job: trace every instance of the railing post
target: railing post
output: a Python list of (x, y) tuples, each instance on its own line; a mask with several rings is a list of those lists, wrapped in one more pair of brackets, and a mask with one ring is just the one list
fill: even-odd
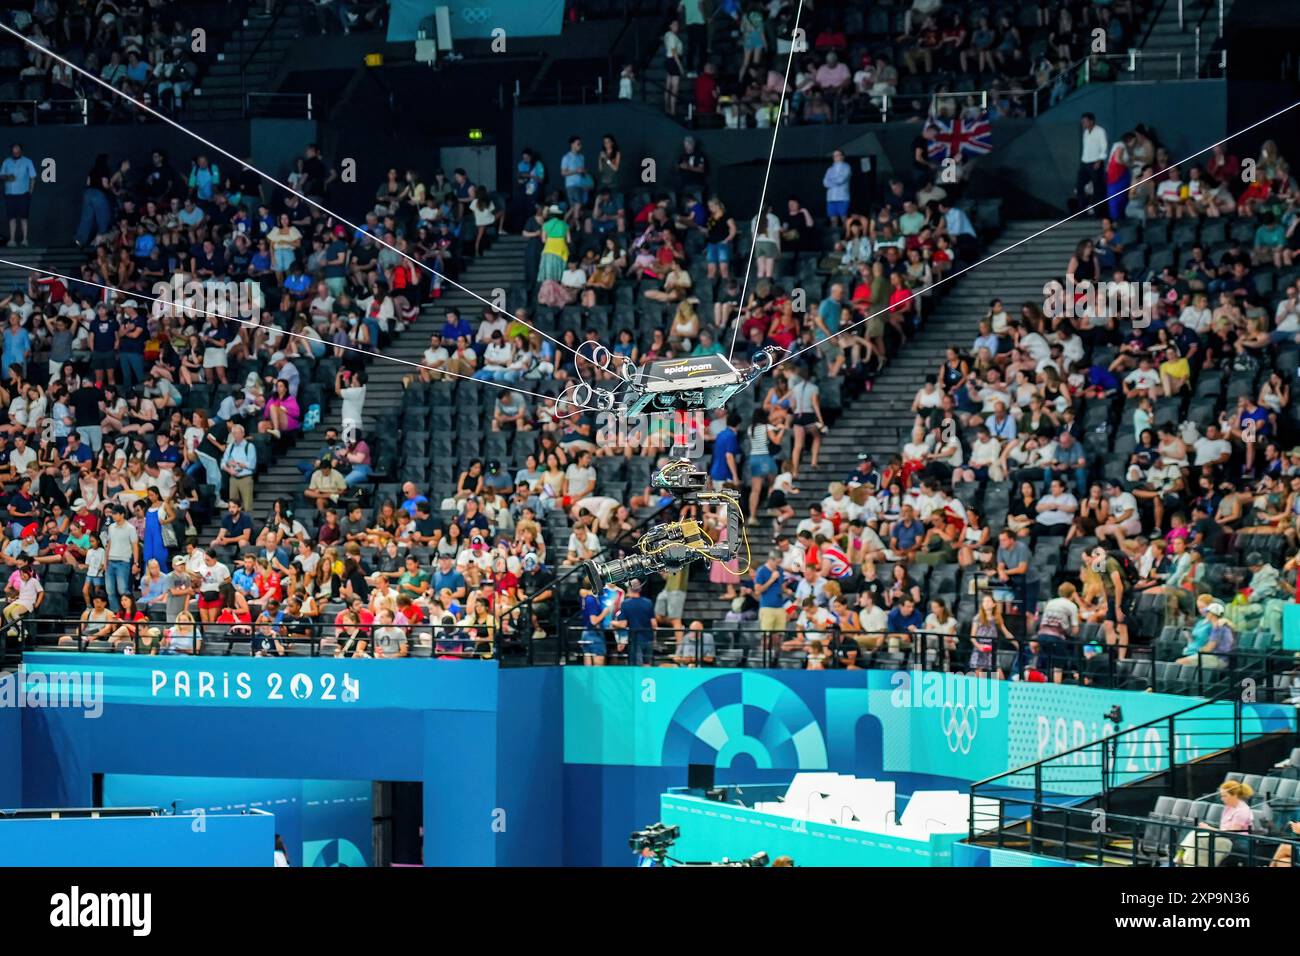
[(1176, 58), (1176, 74), (1178, 79), (1181, 80), (1182, 76), (1182, 52), (1178, 50), (1175, 54)]
[(1181, 33), (1184, 29), (1184, 7), (1183, 0), (1178, 0), (1178, 12), (1179, 30)]
[(89, 99), (84, 97), (81, 100), (81, 108), (83, 125), (89, 125)]
[(1218, 31), (1220, 39), (1223, 37), (1224, 27), (1224, 0), (1218, 0)]
[(1196, 74), (1199, 78), (1202, 64), (1201, 49), (1201, 29), (1198, 23), (1195, 29), (1195, 54)]
[(309, 120), (313, 119), (313, 94), (309, 91), (307, 97), (307, 119)]

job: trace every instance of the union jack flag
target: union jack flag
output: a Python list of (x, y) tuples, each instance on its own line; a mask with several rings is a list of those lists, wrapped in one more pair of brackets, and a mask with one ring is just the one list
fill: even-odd
[(834, 579), (842, 579), (851, 575), (854, 569), (847, 555), (837, 546), (831, 545), (821, 549), (821, 558), (829, 560), (829, 575)]
[(950, 157), (961, 159), (989, 154), (992, 149), (992, 130), (987, 111), (982, 111), (976, 116), (959, 116), (949, 119), (930, 114), (926, 125), (935, 129), (936, 136), (927, 149), (930, 159), (941, 161)]

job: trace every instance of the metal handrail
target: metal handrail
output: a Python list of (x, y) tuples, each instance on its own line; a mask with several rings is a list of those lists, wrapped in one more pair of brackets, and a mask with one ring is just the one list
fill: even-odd
[[(1127, 860), (1129, 865), (1172, 864), (1182, 847), (1183, 831), (1195, 830), (1210, 839), (1222, 836), (1234, 844), (1229, 855), (1244, 859), (1247, 866), (1270, 865), (1277, 846), (1290, 845), (1293, 849), (1289, 866), (1298, 866), (1295, 838), (1245, 831), (1199, 830), (1199, 819), (1156, 816), (1140, 817), (1089, 807), (1075, 807), (1010, 796), (987, 797), (997, 804), (997, 811), (971, 806), (969, 844), (1005, 846), (1010, 841), (1019, 846), (1027, 841), (1031, 853), (1069, 859), (1071, 849), (1079, 856), (1096, 854), (1112, 862)], [(1153, 826), (1160, 834), (1153, 845), (1144, 834)], [(1007, 806), (1023, 811), (1012, 818), (1007, 812)], [(1201, 847), (1198, 839), (1197, 854), (1208, 852), (1211, 846)], [(996, 819), (996, 825), (981, 828), (980, 824)], [(1026, 826), (1025, 833), (1015, 829), (1023, 822)], [(1082, 817), (1078, 825), (1071, 821)]]
[[(0, 100), (0, 113), (10, 117), (16, 110), (24, 110), (30, 113), (31, 118), (30, 125), (35, 126), (39, 125), (39, 119), (42, 114), (48, 115), (56, 113), (56, 110), (42, 110), (37, 107), (41, 104), (50, 104), (56, 106), (73, 106), (72, 113), (79, 115), (82, 125), (89, 125), (89, 99), (83, 97), (52, 99), (46, 98), (24, 99), (8, 99)], [(59, 121), (67, 123), (65, 118)]]
[[(247, 103), (246, 77), (248, 68), (259, 53), (266, 41), (273, 33), (285, 11), (287, 5), (282, 1), (274, 9), (270, 20), (262, 34), (247, 57), (242, 58), (239, 66), (241, 90), (241, 101)], [(241, 41), (241, 53), (243, 45)]]
[[(1235, 690), (1229, 690), (1219, 695), (1138, 725), (1123, 729), (1114, 734), (1067, 749), (1046, 757), (977, 781), (971, 785), (972, 801), (1008, 778), (1030, 774), (1034, 777), (1035, 798), (1041, 801), (1043, 771), (1049, 763), (1058, 762), (1080, 766), (1102, 766), (1104, 775), (1104, 758), (1099, 765), (1081, 758), (1084, 752), (1100, 747), (1115, 749), (1121, 738), (1130, 735), (1135, 739), (1144, 738), (1149, 731), (1170, 730), (1171, 766), (1165, 769), (1172, 770), (1176, 764), (1176, 746), (1172, 730), (1179, 718), (1194, 719), (1217, 719), (1205, 717), (1187, 717), (1206, 708), (1216, 708), (1226, 703), (1234, 705), (1234, 744), (1240, 741), (1241, 701)], [(1006, 784), (1009, 789), (1024, 789)]]
[[(244, 97), (244, 117), (271, 115), (280, 115), (284, 112), (292, 111), (294, 116), (303, 116), (309, 120), (313, 118), (314, 108), (314, 98), (312, 93), (282, 92), (247, 92)], [(275, 101), (290, 104), (284, 111), (275, 111)], [(267, 102), (263, 109), (258, 109), (254, 103), (259, 100)], [(295, 104), (297, 109), (292, 109)]]

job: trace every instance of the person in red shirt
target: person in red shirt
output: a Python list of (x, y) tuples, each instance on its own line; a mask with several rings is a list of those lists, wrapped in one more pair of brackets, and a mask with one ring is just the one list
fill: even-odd
[(712, 116), (716, 114), (718, 101), (718, 90), (715, 65), (710, 62), (705, 64), (703, 70), (695, 81), (695, 104), (697, 113), (703, 116)]

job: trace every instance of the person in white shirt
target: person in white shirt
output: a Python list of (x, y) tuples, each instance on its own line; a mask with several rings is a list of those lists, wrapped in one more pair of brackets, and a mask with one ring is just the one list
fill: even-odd
[(450, 358), (450, 351), (443, 345), (441, 334), (436, 332), (431, 336), (429, 348), (423, 353), (422, 358), (423, 367), (419, 370), (419, 376), (422, 381), (429, 382), (441, 376), (439, 374), (446, 365)]
[(1078, 507), (1078, 502), (1074, 495), (1068, 492), (1060, 479), (1053, 479), (1049, 487), (1049, 493), (1040, 498), (1036, 506), (1037, 533), (1041, 536), (1064, 536), (1073, 523)]
[(1222, 437), (1217, 423), (1211, 423), (1207, 425), (1205, 434), (1196, 440), (1193, 446), (1194, 452), (1193, 465), (1199, 469), (1209, 466), (1226, 464), (1231, 457), (1232, 449), (1231, 443)]
[(1079, 208), (1085, 208), (1094, 204), (1098, 204), (1091, 214), (1099, 218), (1106, 214), (1106, 174), (1105, 167), (1109, 152), (1107, 133), (1096, 121), (1094, 114), (1087, 112), (1081, 116), (1082, 139), (1080, 161), (1076, 183), (1076, 191)]
[(19, 476), (24, 475), (29, 467), (37, 462), (37, 452), (27, 444), (25, 435), (19, 434), (14, 437), (14, 446), (9, 455), (9, 462), (11, 466)]
[(888, 620), (887, 612), (881, 607), (877, 605), (871, 592), (867, 591), (862, 593), (858, 610), (859, 621), (861, 630), (868, 635), (872, 634), (880, 635), (887, 630)]
[(954, 470), (953, 479), (954, 485), (964, 482), (983, 481), (991, 477), (989, 472), (1000, 460), (1002, 451), (1001, 444), (990, 432), (986, 426), (978, 426), (975, 440), (971, 443), (970, 456), (966, 466)]
[(311, 301), (309, 305), (309, 315), (313, 324), (322, 327), (327, 327), (333, 314), (334, 297), (330, 293), (327, 285), (322, 280), (317, 287), (317, 294)]
[(912, 411), (919, 413), (927, 410), (940, 408), (944, 393), (936, 385), (934, 376), (927, 376), (925, 383), (917, 392), (912, 403)]
[(1127, 537), (1139, 534), (1142, 529), (1136, 498), (1114, 481), (1106, 482), (1107, 498), (1110, 510), (1110, 519), (1095, 530), (1099, 542), (1104, 544), (1107, 537), (1112, 537), (1117, 546), (1122, 546)]
[(1183, 184), (1178, 167), (1173, 165), (1168, 171), (1166, 177), (1157, 185), (1156, 194), (1162, 214), (1168, 217), (1175, 218), (1182, 217), (1186, 211), (1195, 211), (1189, 209), (1182, 192)]
[(1178, 320), (1190, 331), (1200, 334), (1208, 328), (1212, 318), (1212, 313), (1208, 306), (1208, 296), (1201, 291), (1193, 295), (1191, 304), (1183, 309)]
[(580, 290), (586, 286), (587, 278), (586, 272), (575, 262), (568, 263), (568, 267), (562, 274), (560, 282), (566, 289)]
[(365, 400), (367, 390), (364, 375), (341, 369), (336, 375), (336, 392), (342, 401), (341, 419), (344, 436), (354, 435), (362, 428)]
[(1153, 399), (1158, 398), (1157, 391), (1162, 383), (1159, 372), (1153, 367), (1150, 359), (1144, 356), (1140, 359), (1139, 367), (1128, 373), (1123, 380), (1124, 391), (1126, 398), (1136, 398), (1144, 395)]
[(809, 516), (799, 522), (796, 528), (796, 533), (807, 531), (815, 538), (820, 535), (830, 540), (834, 538), (834, 528), (832, 522), (825, 517), (821, 506), (814, 504), (809, 506)]
[(499, 332), (492, 332), (492, 338), (483, 351), (482, 366), (474, 375), (476, 379), (491, 381), (502, 381), (514, 356), (514, 348), (504, 340), (503, 334)]

